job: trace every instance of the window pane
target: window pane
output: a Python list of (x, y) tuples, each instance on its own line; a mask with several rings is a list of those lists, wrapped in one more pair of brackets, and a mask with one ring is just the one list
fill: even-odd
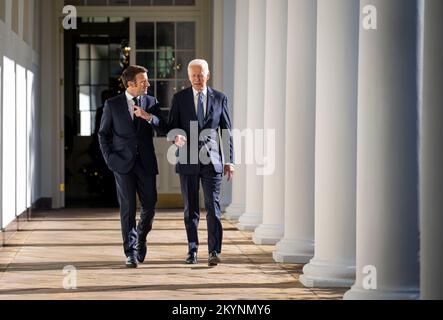
[(121, 49), (121, 44), (113, 43), (111, 45), (110, 43), (109, 58), (112, 59), (120, 59)]
[(167, 5), (173, 5), (173, 1), (171, 0), (153, 0), (153, 5), (160, 5), (158, 6)]
[(126, 19), (127, 21), (127, 18), (121, 17), (109, 17), (109, 22), (112, 23), (120, 23), (125, 22)]
[(136, 46), (137, 50), (144, 49), (154, 49), (154, 23), (137, 23), (136, 26)]
[(148, 90), (148, 95), (152, 96), (156, 96), (156, 92), (157, 82), (155, 81), (149, 80), (150, 86)]
[(99, 6), (106, 5), (106, 0), (88, 0), (87, 2), (88, 6)]
[(161, 107), (167, 107), (169, 108), (171, 104), (173, 96), (175, 93), (174, 89), (176, 89), (175, 86), (175, 81), (160, 81), (162, 82), (158, 82), (157, 91), (157, 99), (159, 100)]
[(81, 86), (80, 85), (78, 95), (79, 93), (79, 110), (82, 111), (89, 111), (90, 109), (90, 87), (88, 86)]
[(129, 1), (127, 0), (109, 0), (109, 5), (111, 6), (115, 5), (113, 6), (125, 6), (129, 5)]
[(80, 6), (84, 5), (85, 1), (83, 0), (65, 0), (65, 5), (69, 5)]
[(166, 48), (162, 47), (159, 51), (157, 55), (157, 78), (162, 79), (166, 79), (175, 78), (175, 57), (174, 57), (172, 48)]
[(160, 23), (157, 23), (157, 45), (159, 48), (162, 47), (171, 47), (173, 50), (175, 47), (175, 42), (174, 31), (175, 27), (173, 22), (164, 22)]
[(155, 68), (154, 69), (155, 65), (154, 53), (152, 52), (138, 52), (136, 56), (137, 61), (137, 65), (140, 65), (148, 69), (148, 75), (149, 79), (154, 78)]
[(78, 84), (80, 85), (89, 84), (90, 82), (90, 61), (78, 61)]
[(176, 70), (177, 68), (177, 78), (180, 79), (188, 79), (188, 73), (187, 71), (189, 63), (194, 59), (195, 59), (195, 53), (193, 52), (178, 52), (177, 55)]
[(110, 65), (110, 76), (113, 77), (120, 77), (123, 71), (122, 72), (122, 68), (120, 64), (120, 61), (116, 60), (111, 60), (109, 61)]
[[(17, 180), (16, 185), (16, 214), (18, 215), (26, 210), (26, 143), (27, 145), (26, 128), (27, 113), (26, 106), (26, 92), (17, 92), (16, 97), (16, 109), (17, 113), (16, 118), (16, 177)], [(16, 69), (16, 82), (17, 88), (22, 88), (26, 83), (26, 69), (17, 64)]]
[(195, 4), (195, 0), (175, 0), (175, 5), (179, 6), (181, 5), (185, 5), (194, 6)]
[(133, 6), (146, 5), (151, 5), (151, 0), (132, 0), (131, 3)]
[(92, 21), (90, 22), (95, 23), (106, 23), (108, 22), (108, 18), (106, 17), (92, 17)]
[(27, 71), (27, 138), (28, 136), (27, 145), (27, 207), (31, 208), (33, 200), (31, 190), (32, 192), (33, 181), (35, 169), (35, 150), (37, 149), (35, 143), (36, 140), (33, 135), (34, 131), (33, 118), (35, 110), (34, 111), (36, 97), (35, 96), (35, 90), (34, 73), (31, 71)]
[(78, 54), (78, 58), (81, 59), (88, 59), (90, 58), (89, 51), (89, 45), (87, 44), (78, 44), (77, 46)]
[(108, 81), (109, 69), (109, 62), (105, 60), (100, 60), (102, 61), (91, 61), (91, 84), (97, 85), (98, 84), (108, 84), (109, 80)]
[(196, 41), (195, 22), (179, 22), (181, 23), (177, 23), (177, 49), (195, 49), (196, 47)]
[(95, 44), (91, 45), (91, 59), (107, 59), (109, 55), (109, 49), (108, 45), (93, 45)]
[(91, 136), (93, 132), (92, 127), (92, 116), (93, 118), (92, 112), (88, 111), (81, 111), (80, 116), (80, 123), (81, 127), (80, 134), (82, 136)]
[(2, 223), (4, 227), (14, 220), (16, 204), (15, 202), (16, 178), (16, 146), (15, 142), (16, 132), (16, 97), (15, 92), (16, 88), (15, 67), (15, 62), (3, 56), (3, 103), (1, 106), (3, 110), (3, 126), (0, 127), (2, 136), (9, 138), (3, 139), (2, 148), (2, 185), (4, 186), (2, 189), (2, 203), (0, 203), (2, 211)]
[(101, 100), (102, 94), (104, 91), (108, 91), (108, 87), (106, 86), (95, 86), (91, 87), (91, 110), (93, 111), (102, 106), (102, 102)]
[(179, 92), (185, 89), (190, 87), (191, 85), (189, 81), (181, 80), (183, 81), (178, 81), (177, 86), (177, 92)]

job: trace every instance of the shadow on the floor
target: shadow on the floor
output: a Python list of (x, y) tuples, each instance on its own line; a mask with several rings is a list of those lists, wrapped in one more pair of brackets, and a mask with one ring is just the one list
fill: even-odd
[(18, 232), (104, 232), (115, 231), (119, 231), (121, 230), (117, 228), (99, 229), (88, 229), (84, 228), (80, 229), (55, 229), (57, 228), (51, 229), (27, 229), (26, 228), (18, 230)]
[[(108, 269), (126, 269), (123, 257), (121, 261), (75, 261), (53, 262), (20, 263), (0, 264), (0, 272), (12, 272), (35, 271), (63, 270), (64, 267), (72, 265), (79, 270)], [(222, 258), (222, 265), (228, 266), (231, 265), (247, 265), (251, 268), (256, 267), (265, 272), (268, 265), (270, 268), (269, 274), (276, 272), (280, 274), (280, 272), (287, 273), (284, 269), (278, 270), (274, 270), (275, 263), (270, 256), (260, 255), (249, 255), (249, 257), (232, 255), (227, 255)], [(181, 268), (202, 269), (207, 269), (206, 262), (206, 255), (199, 260), (199, 264), (190, 266), (184, 264), (184, 255), (183, 259), (157, 260), (148, 261), (140, 265), (140, 267), (148, 269), (152, 266), (166, 265), (169, 269), (172, 266), (176, 265)], [(290, 272), (294, 273), (301, 272), (303, 265), (295, 265)]]
[(32, 243), (16, 244), (8, 243), (3, 246), (5, 247), (37, 247), (105, 247), (120, 246), (123, 244), (119, 243), (112, 243), (106, 242), (108, 243)]
[[(113, 247), (111, 246), (121, 247), (123, 243), (115, 243), (105, 242), (103, 243), (21, 243), (17, 244), (9, 243), (5, 244), (4, 247)], [(148, 241), (148, 246), (151, 247), (159, 246), (160, 247), (165, 247), (186, 246), (186, 242), (151, 242)], [(236, 241), (226, 241), (222, 244), (225, 246), (236, 245), (247, 245), (256, 246), (252, 241), (240, 241), (234, 240)], [(207, 242), (200, 242), (200, 246), (203, 247), (207, 246)]]
[[(29, 222), (120, 222), (120, 218), (107, 218), (103, 217), (89, 218), (64, 218), (60, 217), (62, 218), (51, 218), (47, 219), (43, 218), (44, 219), (38, 218), (33, 218), (29, 219)], [(156, 218), (156, 221), (169, 222), (183, 222), (183, 218)]]
[[(89, 286), (79, 287), (74, 290), (68, 290), (61, 288), (30, 288), (6, 290), (0, 290), (0, 295), (15, 295), (38, 294), (45, 294), (82, 293), (105, 292), (120, 292), (153, 291), (165, 291), (188, 290), (217, 289), (223, 290), (228, 289), (276, 289), (280, 290), (296, 288), (304, 288), (300, 283), (294, 280), (290, 282), (272, 283), (215, 283), (193, 284), (177, 284), (155, 285), (139, 285), (117, 286)], [(309, 289), (306, 290), (308, 294)]]
[[(77, 228), (73, 229), (62, 229), (64, 228), (56, 229), (58, 228), (44, 229), (40, 228), (36, 229), (30, 229), (24, 228), (17, 231), (20, 232), (95, 232), (116, 231), (121, 232), (121, 228), (117, 228), (95, 229), (83, 228), (81, 229)], [(184, 229), (182, 228), (170, 228), (154, 227), (153, 232), (156, 231), (184, 231)], [(238, 231), (237, 229), (233, 228), (225, 228), (222, 230), (227, 231)], [(200, 227), (199, 230), (204, 231), (208, 229)]]

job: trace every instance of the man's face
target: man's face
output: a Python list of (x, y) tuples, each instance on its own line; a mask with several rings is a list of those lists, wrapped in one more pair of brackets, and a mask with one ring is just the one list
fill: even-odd
[(129, 82), (130, 87), (133, 92), (137, 97), (139, 96), (146, 95), (150, 86), (150, 84), (148, 78), (147, 73), (140, 73), (138, 74), (137, 74), (134, 82)]
[(193, 88), (197, 91), (200, 92), (205, 88), (210, 77), (209, 73), (206, 77), (203, 73), (203, 70), (201, 66), (192, 66), (189, 70), (189, 79), (191, 83)]

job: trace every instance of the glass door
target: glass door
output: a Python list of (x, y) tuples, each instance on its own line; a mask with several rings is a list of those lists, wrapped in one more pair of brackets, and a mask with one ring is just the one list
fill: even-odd
[(136, 21), (134, 25), (135, 33), (134, 58), (132, 61), (147, 68), (151, 86), (149, 94), (155, 96), (159, 101), (166, 118), (168, 114), (173, 95), (189, 86), (187, 71), (187, 67), (190, 61), (196, 58), (197, 49), (196, 32), (196, 21)]
[[(198, 47), (201, 42), (198, 37), (199, 19), (190, 17), (186, 18), (175, 18), (169, 17), (161, 19), (131, 19), (131, 61), (147, 68), (151, 86), (149, 94), (155, 96), (161, 105), (164, 118), (168, 119), (169, 112), (174, 94), (190, 86), (187, 73), (187, 69), (189, 62), (196, 58), (200, 52)], [(167, 161), (167, 152), (171, 145), (164, 136), (157, 136), (154, 141), (159, 165), (158, 189), (159, 197), (158, 206), (166, 208), (183, 207), (179, 179), (175, 171), (175, 167)]]

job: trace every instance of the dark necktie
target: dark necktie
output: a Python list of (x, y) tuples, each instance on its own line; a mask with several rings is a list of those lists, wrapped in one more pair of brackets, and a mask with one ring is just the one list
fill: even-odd
[[(138, 118), (135, 114), (134, 112), (133, 117), (133, 122), (136, 127), (137, 127), (138, 123)], [(141, 107), (140, 106), (139, 99), (135, 97), (134, 99), (133, 97), (133, 100), (135, 104), (135, 106)]]
[(204, 100), (203, 102), (204, 96), (202, 92), (199, 94), (198, 101), (197, 112), (198, 122), (201, 129), (203, 129), (204, 125), (204, 121), (205, 117), (204, 112)]

